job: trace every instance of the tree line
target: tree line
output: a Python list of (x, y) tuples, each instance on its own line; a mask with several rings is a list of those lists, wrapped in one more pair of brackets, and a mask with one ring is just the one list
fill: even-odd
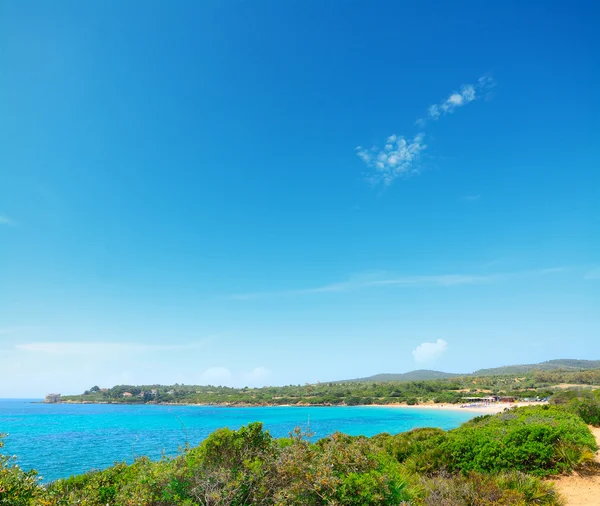
[(535, 370), (523, 375), (469, 376), (432, 380), (393, 382), (364, 382), (322, 383), (299, 385), (273, 386), (258, 388), (237, 388), (209, 385), (118, 385), (111, 388), (102, 388), (95, 386), (80, 395), (63, 396), (63, 401), (80, 402), (149, 403), (185, 403), (208, 404), (246, 405), (344, 405), (395, 404), (399, 403), (414, 404), (427, 402), (444, 403), (461, 403), (467, 397), (503, 396), (518, 398), (547, 398), (559, 389), (559, 385), (572, 384), (592, 387), (600, 384), (600, 370), (589, 370), (581, 371), (559, 370), (549, 371)]

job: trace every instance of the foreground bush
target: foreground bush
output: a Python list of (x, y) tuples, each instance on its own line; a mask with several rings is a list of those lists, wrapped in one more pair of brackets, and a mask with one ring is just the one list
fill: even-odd
[(575, 390), (565, 390), (554, 394), (550, 400), (551, 404), (563, 406), (566, 409), (577, 415), (586, 423), (600, 428), (600, 390), (590, 391), (592, 390), (573, 389)]
[[(44, 489), (39, 484), (39, 479), (36, 471), (24, 471), (17, 465), (15, 458), (0, 454), (0, 505), (15, 506), (26, 506), (38, 504), (38, 501), (44, 493)], [(2, 439), (5, 435), (0, 433), (0, 450), (4, 445)]]
[(196, 448), (190, 450), (180, 457), (153, 463), (147, 459), (140, 459), (131, 465), (119, 464), (106, 470), (58, 481), (48, 487), (47, 493), (55, 505), (118, 506), (165, 505), (248, 505), (253, 504), (276, 505), (396, 505), (413, 498), (407, 475), (399, 462), (366, 438), (354, 438), (338, 433), (312, 444), (301, 431), (297, 431), (286, 440), (273, 439), (260, 423), (253, 423), (236, 431), (222, 429), (215, 432)]
[(138, 459), (133, 464), (119, 463), (107, 469), (56, 481), (48, 486), (40, 486), (35, 471), (24, 472), (8, 457), (0, 458), (0, 505), (23, 506), (236, 506), (255, 504), (269, 506), (287, 505), (308, 506), (337, 505), (376, 506), (409, 504), (425, 506), (559, 505), (560, 501), (551, 485), (532, 475), (542, 476), (570, 470), (592, 455), (596, 443), (586, 425), (578, 416), (559, 406), (539, 406), (510, 410), (498, 415), (479, 417), (448, 433), (439, 429), (418, 429), (396, 435), (380, 434), (371, 438), (349, 436), (338, 433), (311, 444), (309, 435), (297, 429), (289, 438), (275, 439), (257, 422), (236, 430), (221, 429), (214, 432), (196, 448), (185, 450), (180, 456), (155, 462), (147, 458)]
[(449, 432), (447, 440), (442, 444), (443, 462), (450, 471), (473, 471), (498, 473), (504, 471), (515, 470), (541, 476), (556, 474), (570, 471), (593, 456), (593, 452), (597, 450), (595, 439), (584, 422), (576, 415), (554, 406), (539, 406), (514, 409), (494, 416), (479, 417)]
[(471, 472), (466, 475), (445, 475), (422, 479), (426, 495), (419, 503), (425, 506), (516, 506), (526, 505), (558, 506), (563, 504), (552, 484), (519, 472), (510, 472), (497, 475), (487, 475)]
[(382, 448), (399, 462), (404, 463), (407, 470), (410, 472), (419, 474), (432, 472), (438, 469), (447, 460), (446, 455), (442, 449), (442, 444), (448, 440), (448, 433), (440, 429), (432, 428), (418, 428), (410, 431), (395, 435), (385, 434), (380, 434), (371, 438), (373, 442)]

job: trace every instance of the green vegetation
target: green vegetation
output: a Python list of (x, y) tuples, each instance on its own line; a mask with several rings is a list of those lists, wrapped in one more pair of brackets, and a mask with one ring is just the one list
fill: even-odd
[(596, 426), (600, 426), (600, 390), (586, 390), (577, 388), (561, 391), (552, 396), (550, 400), (552, 404), (564, 406), (571, 412), (576, 414), (580, 417), (588, 424)]
[(445, 379), (463, 376), (464, 375), (431, 370), (416, 370), (405, 373), (393, 374), (379, 374), (363, 378), (341, 381), (336, 383), (372, 382), (384, 382), (395, 381), (399, 382), (404, 381), (423, 381), (439, 379)]
[(543, 405), (525, 408), (496, 415), (479, 417), (450, 432), (450, 437), (442, 443), (441, 452), (445, 456), (449, 470), (489, 472), (493, 473), (508, 470), (516, 470), (542, 476), (568, 471), (593, 457), (596, 446), (595, 440), (584, 422), (577, 416), (554, 406)]
[(158, 385), (119, 385), (109, 389), (103, 389), (95, 386), (81, 395), (63, 396), (63, 401), (70, 402), (153, 403), (184, 403), (240, 405), (347, 405), (392, 404), (400, 403), (415, 404), (427, 402), (446, 403), (461, 403), (464, 397), (504, 396), (524, 399), (547, 398), (560, 390), (559, 384), (600, 385), (600, 370), (533, 370), (526, 374), (489, 376), (464, 376), (424, 381), (341, 382), (256, 388), (237, 388), (211, 386), (175, 385), (168, 386)]
[(351, 405), (436, 402), (458, 403), (465, 397), (501, 396), (530, 399), (551, 397), (549, 404), (507, 410), (498, 415), (478, 417), (449, 432), (426, 428), (395, 435), (382, 434), (369, 438), (337, 434), (313, 443), (300, 429), (284, 439), (274, 439), (258, 422), (235, 431), (219, 429), (196, 448), (187, 448), (177, 457), (154, 462), (142, 457), (130, 465), (121, 462), (109, 468), (41, 486), (36, 471), (22, 471), (12, 457), (0, 456), (0, 505), (23, 506), (91, 506), (244, 505), (248, 504), (279, 505), (386, 505), (397, 504), (462, 506), (521, 505), (525, 504), (554, 505), (562, 504), (550, 483), (539, 479), (585, 466), (592, 458), (597, 445), (586, 424), (600, 426), (600, 388), (600, 370), (577, 369), (578, 362), (559, 369), (552, 367), (515, 374), (447, 377), (433, 380), (347, 382), (236, 389), (227, 387), (172, 385), (120, 385), (106, 390), (96, 385), (81, 395), (62, 398), (71, 402), (182, 403), (244, 405), (288, 404), (303, 405)]
[(552, 485), (529, 475), (516, 471), (511, 472), (503, 472), (496, 475), (489, 475), (474, 473), (462, 474), (447, 476), (437, 476), (423, 479), (425, 493), (422, 503), (425, 506), (468, 506), (549, 505), (559, 505), (563, 504)]
[(481, 369), (469, 374), (461, 374), (449, 373), (432, 370), (416, 370), (405, 373), (397, 374), (380, 374), (358, 379), (343, 381), (346, 382), (370, 382), (393, 381), (418, 381), (438, 379), (444, 379), (462, 376), (487, 376), (512, 375), (521, 375), (529, 373), (533, 371), (551, 371), (555, 370), (572, 371), (580, 371), (585, 370), (600, 369), (600, 360), (589, 360), (557, 359), (536, 364), (514, 365), (488, 369)]
[(578, 371), (585, 370), (600, 369), (600, 360), (586, 360), (564, 359), (557, 359), (535, 364), (514, 365), (488, 369), (481, 369), (471, 373), (475, 376), (494, 375), (517, 374), (524, 374), (535, 370), (542, 371), (552, 371), (556, 370), (571, 371)]
[[(39, 484), (39, 479), (36, 471), (25, 471), (20, 468), (16, 462), (15, 457), (6, 456), (0, 453), (0, 505), (13, 506), (26, 506), (34, 504), (40, 504), (37, 501), (44, 495), (45, 491)], [(2, 439), (6, 434), (0, 434), (0, 450), (4, 445)]]
[(545, 405), (507, 410), (499, 415), (479, 417), (451, 431), (424, 428), (396, 435), (380, 434), (371, 438), (353, 437), (338, 433), (315, 442), (310, 441), (310, 435), (297, 429), (287, 438), (275, 439), (257, 422), (236, 430), (218, 429), (197, 447), (184, 449), (178, 457), (153, 462), (143, 456), (130, 465), (119, 463), (107, 469), (65, 479), (44, 486), (39, 484), (35, 472), (23, 472), (8, 456), (0, 459), (0, 505), (89, 506), (250, 505), (409, 505), (422, 506), (561, 505), (561, 501), (551, 484), (539, 478), (570, 471), (588, 461), (597, 449), (595, 440), (584, 422), (569, 405), (575, 396), (562, 405)]

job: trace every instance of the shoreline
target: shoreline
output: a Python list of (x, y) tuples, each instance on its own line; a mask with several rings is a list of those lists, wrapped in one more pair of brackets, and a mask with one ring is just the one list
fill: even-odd
[(478, 406), (471, 405), (465, 406), (457, 404), (439, 403), (426, 403), (410, 405), (398, 403), (394, 404), (362, 404), (350, 406), (344, 404), (336, 405), (287, 404), (240, 404), (218, 403), (211, 404), (201, 403), (133, 403), (102, 401), (61, 401), (53, 404), (106, 404), (139, 406), (143, 405), (158, 406), (176, 406), (221, 407), (226, 408), (283, 407), (304, 408), (311, 407), (318, 408), (341, 407), (357, 407), (390, 408), (398, 409), (399, 408), (446, 411), (471, 412), (486, 414), (495, 414), (500, 413), (507, 409), (518, 407), (547, 404), (547, 401), (543, 402), (527, 402), (497, 403)]
[(504, 410), (516, 407), (522, 407), (536, 405), (543, 405), (548, 403), (546, 402), (515, 402), (513, 403), (499, 403), (477, 406), (468, 405), (464, 407), (458, 404), (450, 404), (444, 403), (437, 404), (433, 403), (429, 403), (410, 405), (405, 404), (369, 405), (375, 407), (385, 407), (402, 408), (417, 409), (436, 410), (466, 412), (475, 412), (485, 414), (495, 414), (503, 412)]

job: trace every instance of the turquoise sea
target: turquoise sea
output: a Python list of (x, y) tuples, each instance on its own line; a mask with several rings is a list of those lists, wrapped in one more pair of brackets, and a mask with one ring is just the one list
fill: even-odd
[(298, 425), (305, 429), (309, 424), (317, 439), (338, 431), (353, 435), (370, 436), (382, 432), (397, 433), (420, 427), (454, 428), (473, 417), (475, 413), (429, 409), (370, 407), (255, 407), (241, 408), (202, 406), (129, 405), (93, 404), (72, 405), (68, 404), (45, 404), (30, 400), (0, 400), (0, 433), (8, 433), (2, 453), (17, 456), (19, 464), (25, 469), (36, 468), (45, 482), (94, 469), (100, 469), (110, 466), (116, 461), (131, 461), (136, 457), (145, 455), (158, 460), (163, 454), (175, 456), (186, 441), (195, 446), (217, 428), (226, 427), (233, 429), (254, 421), (261, 421), (274, 437), (284, 437)]

